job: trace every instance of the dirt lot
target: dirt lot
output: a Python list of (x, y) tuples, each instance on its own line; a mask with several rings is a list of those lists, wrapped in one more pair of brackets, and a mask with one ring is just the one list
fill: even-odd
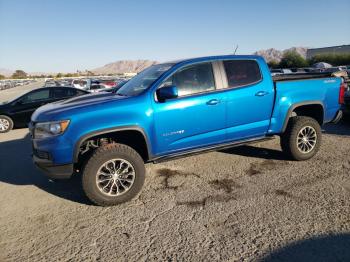
[(254, 145), (245, 146), (225, 151), (209, 153), (156, 165), (147, 165), (148, 174), (144, 189), (137, 199), (119, 206), (104, 208), (91, 205), (82, 193), (78, 176), (68, 181), (52, 182), (35, 169), (31, 161), (31, 145), (26, 129), (15, 130), (7, 134), (0, 134), (0, 261), (29, 261), (60, 260), (85, 261), (92, 260), (137, 261), (141, 260), (192, 261), (206, 260), (211, 261), (350, 261), (350, 124), (343, 123), (337, 126), (326, 126), (322, 149), (315, 158), (306, 162), (287, 161), (280, 152), (278, 139)]

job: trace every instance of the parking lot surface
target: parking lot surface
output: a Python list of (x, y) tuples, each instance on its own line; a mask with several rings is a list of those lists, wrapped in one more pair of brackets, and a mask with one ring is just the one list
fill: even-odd
[(81, 188), (79, 175), (67, 181), (50, 181), (32, 165), (30, 139), (26, 129), (17, 129), (0, 136), (0, 261), (41, 261), (45, 260), (76, 261), (143, 261), (147, 260), (186, 261), (334, 261), (350, 261), (350, 123), (342, 123), (336, 126), (330, 125), (325, 126), (321, 150), (315, 158), (305, 162), (288, 161), (280, 151), (278, 139), (253, 145), (249, 145), (223, 151), (208, 153), (155, 165), (147, 164), (147, 175), (144, 188), (140, 195), (131, 202), (109, 208), (93, 206), (86, 198)]
[(14, 87), (9, 89), (4, 90), (0, 90), (0, 103), (4, 102), (9, 101), (25, 93), (37, 88), (43, 87), (44, 83), (44, 81), (42, 80), (38, 80), (37, 82), (31, 83), (27, 85)]

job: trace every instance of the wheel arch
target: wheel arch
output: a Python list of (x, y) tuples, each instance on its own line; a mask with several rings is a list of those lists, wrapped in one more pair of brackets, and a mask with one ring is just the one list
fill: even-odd
[[(124, 127), (110, 128), (104, 129), (88, 133), (80, 137), (78, 141), (75, 143), (73, 155), (73, 159), (74, 163), (78, 163), (79, 157), (79, 151), (82, 144), (86, 141), (92, 138), (102, 137), (105, 135), (108, 137), (114, 137), (118, 140), (118, 136), (123, 135), (123, 141), (116, 140), (122, 143), (123, 143), (132, 147), (139, 153), (146, 163), (152, 156), (151, 149), (150, 145), (149, 140), (144, 129), (138, 126), (122, 126)], [(129, 134), (134, 138), (136, 134), (142, 139), (143, 144), (139, 145), (144, 147), (141, 149), (142, 153), (139, 148), (134, 148), (132, 144), (125, 143), (125, 137)], [(142, 141), (137, 141), (140, 142)]]
[(294, 113), (299, 116), (308, 116), (313, 118), (322, 126), (324, 119), (324, 106), (322, 102), (318, 101), (308, 101), (304, 102), (296, 103), (290, 106), (287, 112), (282, 129), (282, 133), (284, 133), (287, 127), (290, 118), (293, 117), (293, 113)]

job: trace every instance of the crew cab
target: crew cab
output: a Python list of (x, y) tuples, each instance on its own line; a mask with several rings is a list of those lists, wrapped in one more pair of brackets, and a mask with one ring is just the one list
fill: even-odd
[(75, 98), (41, 107), (33, 113), (30, 128), (32, 138), (34, 163), (51, 178), (69, 178), (77, 171), (82, 173), (82, 186), (88, 198), (96, 204), (104, 206), (126, 202), (136, 196), (143, 186), (145, 175), (144, 163), (151, 162), (155, 163), (205, 151), (215, 150), (268, 139), (280, 136), (282, 149), (291, 158), (297, 160), (306, 160), (312, 158), (321, 146), (321, 124), (339, 120), (341, 116), (340, 103), (343, 99), (344, 89), (341, 78), (333, 77), (329, 74), (286, 74), (272, 78), (268, 66), (261, 56), (238, 56), (234, 55), (196, 58), (157, 64), (146, 69), (130, 80), (115, 93), (103, 93)]

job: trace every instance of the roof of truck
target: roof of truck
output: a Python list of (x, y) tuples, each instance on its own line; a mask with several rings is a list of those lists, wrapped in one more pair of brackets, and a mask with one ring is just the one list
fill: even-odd
[(219, 55), (217, 56), (208, 56), (202, 57), (188, 58), (180, 59), (164, 62), (161, 64), (172, 64), (185, 63), (183, 62), (189, 63), (193, 62), (210, 61), (220, 60), (237, 59), (244, 59), (248, 60), (252, 59), (256, 60), (257, 59), (264, 59), (260, 56), (254, 55)]

